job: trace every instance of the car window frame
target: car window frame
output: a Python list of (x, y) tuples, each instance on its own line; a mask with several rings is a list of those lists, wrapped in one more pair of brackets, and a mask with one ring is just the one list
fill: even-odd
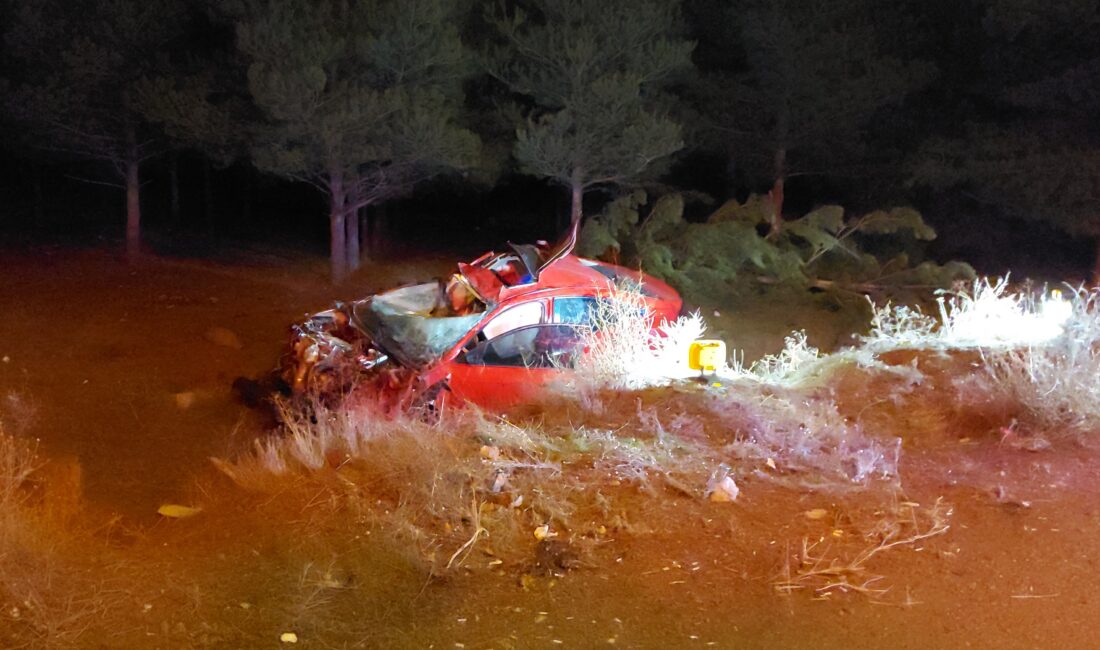
[[(468, 357), (478, 350), (487, 350), (489, 346), (505, 337), (517, 334), (521, 331), (539, 328), (560, 328), (572, 330), (577, 336), (585, 326), (568, 323), (561, 323), (544, 322), (536, 324), (528, 325), (505, 332), (491, 339), (471, 339), (471, 341), (477, 341), (475, 345), (465, 347), (455, 358), (455, 362), (471, 367), (494, 368), (538, 369), (555, 370), (571, 370), (572, 366), (558, 366), (551, 363), (541, 364), (530, 364), (525, 362), (521, 364), (487, 363), (482, 361), (471, 362)], [(542, 358), (542, 353), (536, 352), (536, 358)]]
[[(522, 327), (547, 323), (548, 313), (548, 308), (547, 301), (543, 299), (536, 299), (532, 300), (525, 300), (516, 302), (503, 307), (497, 310), (495, 314), (481, 323), (478, 328), (478, 332), (475, 338), (479, 341), (489, 339), (490, 337), (485, 333), (487, 329), (491, 328), (496, 321), (510, 312), (534, 304), (538, 305), (540, 309), (540, 313), (538, 322), (519, 326)], [(502, 335), (519, 328), (514, 327), (497, 334), (491, 338), (495, 338)]]

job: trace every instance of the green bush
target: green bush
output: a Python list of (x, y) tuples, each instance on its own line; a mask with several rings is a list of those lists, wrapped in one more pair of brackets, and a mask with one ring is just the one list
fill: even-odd
[(582, 230), (578, 251), (582, 254), (641, 268), (673, 285), (691, 301), (709, 303), (760, 285), (861, 293), (888, 293), (895, 288), (940, 288), (962, 279), (974, 279), (975, 273), (968, 264), (956, 262), (941, 265), (928, 261), (913, 265), (910, 254), (937, 235), (916, 210), (904, 207), (849, 216), (841, 206), (822, 206), (797, 219), (785, 221), (781, 230), (770, 238), (766, 234), (772, 207), (765, 197), (752, 196), (743, 204), (732, 199), (700, 223), (687, 222), (683, 216), (684, 202), (680, 194), (661, 196), (643, 218), (642, 212), (649, 199), (644, 191), (636, 191), (612, 202), (603, 213), (588, 220)]

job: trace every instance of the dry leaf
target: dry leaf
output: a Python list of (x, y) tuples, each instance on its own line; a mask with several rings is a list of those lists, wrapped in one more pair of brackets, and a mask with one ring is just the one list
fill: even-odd
[(184, 506), (175, 504), (164, 504), (159, 507), (157, 511), (160, 515), (170, 518), (187, 518), (199, 514), (202, 508)]

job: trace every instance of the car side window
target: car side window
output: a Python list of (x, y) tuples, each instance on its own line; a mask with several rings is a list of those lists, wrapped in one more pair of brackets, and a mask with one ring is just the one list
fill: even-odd
[(505, 333), (521, 327), (542, 323), (544, 310), (542, 301), (533, 301), (519, 304), (506, 309), (496, 316), (482, 328), (483, 338), (492, 339)]
[(581, 350), (582, 343), (581, 328), (568, 324), (538, 324), (519, 328), (478, 344), (461, 357), (462, 362), (472, 365), (538, 368), (571, 368)]
[(595, 298), (589, 297), (556, 297), (553, 302), (553, 323), (559, 323), (586, 326), (593, 326), (593, 318), (597, 308), (597, 302)]

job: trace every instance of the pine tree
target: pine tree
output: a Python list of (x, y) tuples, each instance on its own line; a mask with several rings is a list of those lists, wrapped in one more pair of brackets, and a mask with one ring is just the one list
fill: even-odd
[(518, 105), (527, 108), (527, 118), (518, 128), (513, 154), (522, 172), (549, 179), (568, 188), (571, 198), (571, 220), (575, 225), (581, 218), (583, 193), (593, 186), (622, 183), (641, 176), (653, 162), (666, 157), (683, 147), (679, 125), (667, 116), (664, 89), (690, 66), (691, 43), (677, 36), (678, 2), (667, 0), (532, 0), (518, 3), (510, 12), (499, 11), (489, 16), (502, 42), (488, 54), (489, 70), (517, 96)]
[(704, 118), (700, 138), (717, 143), (747, 175), (749, 183), (767, 182), (773, 204), (771, 238), (777, 237), (782, 225), (785, 185), (789, 178), (805, 175), (837, 176), (843, 167), (860, 164), (868, 171), (867, 132), (870, 122), (883, 108), (896, 105), (934, 78), (934, 66), (921, 60), (906, 60), (891, 52), (890, 43), (898, 38), (898, 25), (887, 27), (885, 18), (898, 12), (900, 3), (889, 0), (835, 0), (809, 3), (804, 0), (739, 0), (732, 2), (708, 2), (697, 19), (703, 38), (700, 64), (704, 71), (691, 90)]
[(135, 99), (135, 86), (165, 65), (165, 47), (179, 32), (183, 6), (176, 0), (147, 0), (139, 3), (126, 0), (29, 0), (14, 5), (14, 19), (5, 33), (6, 44), (23, 71), (5, 100), (9, 113), (44, 147), (66, 157), (103, 163), (115, 180), (109, 183), (125, 189), (126, 249), (130, 255), (139, 252), (141, 239), (141, 165), (158, 150), (157, 133), (147, 123)]
[(145, 117), (162, 128), (173, 151), (168, 162), (172, 217), (179, 218), (179, 202), (178, 153), (185, 150), (199, 152), (203, 157), (203, 181), (205, 216), (209, 227), (214, 221), (210, 166), (226, 167), (240, 160), (248, 160), (255, 133), (262, 119), (249, 94), (245, 63), (236, 46), (232, 31), (223, 27), (232, 26), (235, 13), (231, 1), (206, 6), (204, 11), (195, 13), (187, 40), (198, 45), (173, 58), (170, 66), (157, 75), (141, 80), (135, 90), (136, 101)]
[(1100, 5), (1094, 0), (1067, 0), (1055, 4), (1034, 0), (976, 0), (972, 3), (980, 11), (983, 34), (980, 72), (955, 91), (969, 105), (983, 109), (969, 112), (960, 129), (928, 139), (913, 167), (913, 183), (962, 194), (981, 207), (1009, 217), (1046, 221), (1070, 234), (1095, 237), (1098, 245), (1095, 275), (1100, 280), (1100, 133), (1094, 128), (1100, 113), (1100, 42), (1095, 38), (1100, 25)]
[(332, 279), (339, 281), (356, 259), (349, 260), (348, 219), (356, 220), (359, 210), (405, 193), (419, 182), (448, 170), (465, 168), (475, 162), (479, 144), (475, 134), (457, 125), (463, 80), (469, 68), (467, 54), (460, 39), (452, 4), (442, 0), (256, 0), (247, 2), (238, 22), (238, 46), (248, 62), (247, 77), (252, 99), (263, 114), (252, 155), (260, 168), (313, 184), (329, 198)]

